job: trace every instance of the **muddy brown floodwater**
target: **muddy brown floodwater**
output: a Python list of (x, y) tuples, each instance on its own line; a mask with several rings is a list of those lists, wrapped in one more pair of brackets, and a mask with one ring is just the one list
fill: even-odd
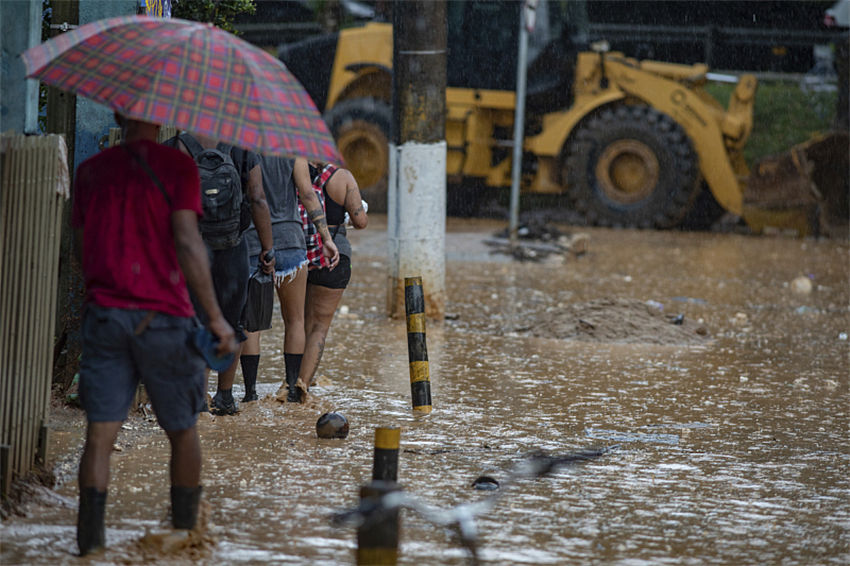
[[(587, 447), (619, 446), (600, 458), (538, 479), (518, 479), (477, 522), (482, 564), (850, 564), (850, 439), (848, 417), (850, 267), (847, 241), (821, 241), (719, 234), (589, 229), (589, 251), (581, 256), (551, 256), (541, 263), (517, 262), (491, 251), (482, 241), (504, 226), (503, 222), (449, 220), (447, 240), (448, 320), (426, 324), (434, 412), (425, 417), (412, 415), (405, 322), (384, 317), (386, 275), (385, 218), (374, 216), (367, 231), (354, 233), (353, 279), (332, 327), (311, 405), (280, 404), (271, 399), (283, 375), (281, 322), (263, 336), (259, 402), (246, 405), (237, 417), (201, 418), (208, 531), (192, 548), (164, 549), (139, 541), (147, 531), (157, 533), (167, 513), (167, 441), (151, 422), (136, 416), (129, 421), (115, 451), (107, 512), (107, 551), (92, 559), (75, 558), (76, 459), (81, 441), (83, 415), (59, 408), (53, 424), (52, 455), (62, 483), (29, 505), (27, 516), (10, 518), (0, 526), (2, 564), (354, 564), (355, 528), (331, 524), (330, 514), (356, 505), (358, 487), (371, 479), (374, 430), (381, 425), (402, 427), (399, 483), (423, 504), (446, 508), (492, 495), (471, 488), (474, 479), (485, 474), (503, 482), (524, 456), (539, 449), (556, 456)], [(467, 564), (470, 557), (452, 533), (405, 509), (399, 564)], [(314, 426), (319, 415), (332, 409), (346, 415), (351, 428), (346, 440), (318, 440)]]

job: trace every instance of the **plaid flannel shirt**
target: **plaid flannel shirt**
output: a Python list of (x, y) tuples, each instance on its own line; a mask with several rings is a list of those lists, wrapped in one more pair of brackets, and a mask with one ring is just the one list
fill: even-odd
[[(322, 238), (316, 227), (310, 219), (306, 210), (299, 200), (299, 209), (306, 241), (306, 246), (308, 265), (309, 270), (319, 269), (324, 267), (328, 267), (329, 263), (327, 259), (323, 254), (323, 247)], [(326, 183), (337, 169), (334, 165), (327, 164), (323, 168), (312, 180), (312, 188), (316, 193), (322, 206), (322, 210), (325, 210), (324, 192), (323, 191)]]

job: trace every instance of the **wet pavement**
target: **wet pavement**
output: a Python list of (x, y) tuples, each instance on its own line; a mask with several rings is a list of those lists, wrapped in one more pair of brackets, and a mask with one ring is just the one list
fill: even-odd
[[(480, 562), (487, 564), (850, 564), (850, 267), (847, 242), (718, 234), (591, 229), (587, 254), (552, 256), (541, 262), (518, 262), (492, 251), (483, 241), (505, 225), (491, 220), (449, 220), (447, 240), (447, 321), (426, 323), (433, 410), (427, 417), (412, 414), (405, 322), (384, 317), (386, 274), (385, 219), (373, 214), (368, 231), (353, 233), (353, 277), (332, 327), (310, 404), (282, 404), (271, 399), (283, 376), (282, 323), (264, 335), (258, 402), (245, 405), (238, 417), (201, 417), (208, 524), (206, 542), (190, 552), (143, 548), (136, 542), (149, 530), (159, 530), (168, 510), (167, 441), (154, 425), (139, 418), (129, 421), (112, 458), (112, 477), (107, 510), (107, 551), (95, 558), (75, 558), (76, 452), (81, 442), (82, 420), (53, 431), (52, 444), (65, 481), (24, 517), (14, 517), (0, 525), (1, 564), (354, 564), (355, 528), (331, 524), (330, 514), (356, 505), (359, 486), (371, 480), (374, 430), (382, 425), (402, 427), (398, 480), (408, 493), (429, 505), (446, 508), (492, 495), (471, 486), (483, 474), (504, 483), (510, 470), (534, 450), (560, 455), (583, 448), (618, 446), (602, 457), (538, 479), (519, 479), (478, 522)], [(705, 340), (664, 343), (636, 325), (629, 340), (562, 340), (534, 335), (534, 320), (542, 324), (564, 309), (605, 298), (639, 301), (703, 326)], [(454, 534), (405, 509), (399, 564), (468, 564), (469, 555)], [(348, 439), (318, 439), (314, 428), (319, 415), (335, 409), (351, 423)], [(809, 280), (811, 291), (799, 286), (799, 276)]]

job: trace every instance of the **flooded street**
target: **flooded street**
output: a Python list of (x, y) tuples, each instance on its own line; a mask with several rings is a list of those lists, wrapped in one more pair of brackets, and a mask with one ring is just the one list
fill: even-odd
[[(168, 509), (168, 442), (153, 422), (131, 418), (114, 454), (106, 520), (108, 549), (96, 557), (76, 558), (76, 460), (82, 440), (83, 414), (53, 430), (51, 443), (62, 483), (23, 517), (14, 517), (0, 525), (1, 564), (354, 564), (355, 528), (331, 524), (331, 513), (356, 506), (359, 486), (371, 480), (375, 427), (401, 426), (400, 485), (425, 504), (445, 508), (491, 496), (470, 486), (480, 474), (503, 481), (524, 456), (539, 449), (555, 456), (590, 447), (618, 446), (604, 456), (539, 479), (519, 479), (478, 522), (480, 562), (487, 564), (850, 564), (850, 267), (847, 242), (698, 233), (589, 229), (589, 253), (551, 257), (539, 263), (515, 261), (492, 251), (483, 241), (505, 225), (502, 221), (450, 219), (447, 237), (447, 321), (426, 323), (433, 411), (429, 416), (412, 415), (405, 321), (385, 318), (386, 276), (385, 217), (374, 216), (367, 231), (353, 233), (352, 281), (332, 326), (309, 404), (279, 404), (272, 397), (284, 376), (282, 322), (264, 334), (257, 403), (245, 404), (237, 417), (201, 417), (208, 545), (175, 553), (137, 544), (147, 529), (159, 529)], [(617, 315), (584, 323), (620, 327), (619, 338), (560, 339), (541, 331), (559, 313), (604, 298), (651, 305), (662, 318), (682, 315), (682, 340), (668, 340)], [(399, 564), (469, 564), (469, 556), (457, 537), (407, 509), (403, 512)], [(352, 431), (345, 440), (318, 440), (314, 426), (319, 415), (333, 409), (347, 416)], [(791, 283), (800, 276), (812, 283), (809, 294)], [(235, 397), (242, 399), (241, 375), (237, 375)]]

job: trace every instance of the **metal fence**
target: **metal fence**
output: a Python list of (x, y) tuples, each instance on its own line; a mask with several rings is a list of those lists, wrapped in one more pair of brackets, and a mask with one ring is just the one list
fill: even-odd
[(813, 46), (847, 41), (847, 30), (760, 28), (748, 28), (707, 25), (682, 26), (668, 25), (652, 25), (591, 22), (588, 31), (591, 39), (608, 39), (613, 49), (637, 58), (657, 58), (664, 61), (690, 64), (698, 60), (713, 68), (754, 71), (769, 70), (784, 72), (807, 72), (815, 61), (797, 60), (789, 56), (788, 49), (794, 49), (807, 52), (811, 55)]
[(46, 462), (47, 438), (52, 372), (52, 360), (62, 208), (70, 193), (66, 144), (61, 135), (31, 136), (4, 134), (0, 139), (0, 159), (2, 163), (2, 181), (0, 193), (0, 493), (7, 495), (13, 479), (27, 474), (35, 464)]

